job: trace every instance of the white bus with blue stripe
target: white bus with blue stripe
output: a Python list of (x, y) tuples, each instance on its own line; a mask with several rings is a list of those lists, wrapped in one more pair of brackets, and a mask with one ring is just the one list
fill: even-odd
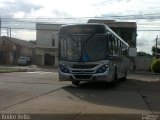
[(77, 24), (73, 25), (66, 25), (61, 27), (59, 34), (59, 45), (58, 49), (59, 67), (59, 77), (60, 81), (71, 81), (73, 85), (78, 85), (82, 81), (105, 81), (111, 83), (116, 83), (117, 80), (121, 78), (126, 79), (127, 75), (128, 61), (129, 63), (128, 55), (128, 51), (129, 45), (114, 32), (107, 26), (104, 24)]

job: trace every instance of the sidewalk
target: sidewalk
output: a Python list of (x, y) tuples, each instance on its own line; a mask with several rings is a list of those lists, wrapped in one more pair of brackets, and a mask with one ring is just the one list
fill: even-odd
[(41, 71), (50, 72), (54, 72), (58, 71), (58, 67), (50, 66), (39, 66), (33, 65), (27, 66), (23, 66), (9, 65), (0, 65), (0, 73), (13, 72), (26, 72)]
[(129, 73), (133, 74), (131, 73), (136, 74), (141, 74), (154, 75), (160, 75), (160, 73), (156, 73), (149, 71), (132, 71)]
[[(52, 72), (58, 72), (58, 66), (39, 66), (33, 65), (27, 66), (23, 66), (9, 65), (0, 65), (0, 73), (5, 72), (30, 72), (37, 71)], [(160, 75), (160, 73), (156, 73), (149, 71), (130, 71), (129, 74), (140, 74), (155, 75)]]
[(33, 65), (25, 67), (29, 70), (39, 71), (52, 72), (57, 72), (58, 70), (58, 66), (38, 66)]

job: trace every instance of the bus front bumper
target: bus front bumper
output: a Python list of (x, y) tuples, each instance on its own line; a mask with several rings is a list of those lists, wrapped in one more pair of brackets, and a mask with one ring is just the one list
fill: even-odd
[(109, 76), (109, 73), (107, 76), (107, 72), (108, 72), (110, 71), (106, 71), (105, 73), (89, 74), (75, 74), (63, 73), (59, 72), (59, 80), (62, 81), (75, 81), (73, 80), (78, 81), (102, 81), (111, 82), (112, 80), (112, 76)]

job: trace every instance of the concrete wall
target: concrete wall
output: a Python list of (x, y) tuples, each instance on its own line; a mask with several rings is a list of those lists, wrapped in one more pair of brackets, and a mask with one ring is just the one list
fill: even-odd
[(31, 57), (32, 59), (33, 52), (33, 48), (21, 47), (20, 56), (24, 56)]
[(57, 50), (55, 49), (51, 49), (39, 48), (35, 48), (35, 64), (38, 65), (45, 65), (45, 54), (47, 53), (51, 55), (51, 56), (55, 56), (55, 58), (50, 60), (53, 61), (54, 61), (54, 66), (58, 66), (58, 59)]
[[(57, 47), (57, 44), (56, 45), (56, 46), (52, 46), (52, 41), (53, 37), (52, 39), (53, 33), (56, 33), (56, 31), (46, 30), (37, 30), (37, 34), (36, 38), (37, 36), (36, 43), (38, 46), (47, 47)], [(55, 42), (57, 43), (57, 40)]]
[(140, 70), (147, 71), (149, 70), (153, 59), (153, 57), (147, 56), (137, 56), (135, 59), (136, 66), (136, 70)]
[(39, 49), (35, 48), (35, 64), (38, 65), (44, 65), (44, 51)]
[[(55, 47), (58, 48), (58, 37), (55, 36), (58, 34), (58, 33), (61, 26), (60, 24), (37, 24), (36, 27), (36, 31), (37, 29), (36, 34), (36, 45), (40, 47), (49, 47), (47, 48), (51, 47)], [(55, 46), (52, 46), (52, 39), (55, 39)]]
[[(36, 40), (35, 57), (35, 64), (40, 65), (45, 65), (45, 54), (50, 54), (51, 56), (55, 56), (53, 61), (55, 62), (54, 66), (57, 66), (58, 64), (58, 55), (57, 57), (58, 53), (58, 33), (60, 29), (61, 25), (62, 24), (47, 24), (40, 23), (36, 24)], [(52, 41), (54, 38), (54, 45), (51, 43), (53, 43)]]

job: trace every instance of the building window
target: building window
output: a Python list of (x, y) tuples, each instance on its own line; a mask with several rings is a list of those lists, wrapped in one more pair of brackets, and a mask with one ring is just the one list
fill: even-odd
[(55, 39), (52, 39), (52, 46), (55, 46)]

